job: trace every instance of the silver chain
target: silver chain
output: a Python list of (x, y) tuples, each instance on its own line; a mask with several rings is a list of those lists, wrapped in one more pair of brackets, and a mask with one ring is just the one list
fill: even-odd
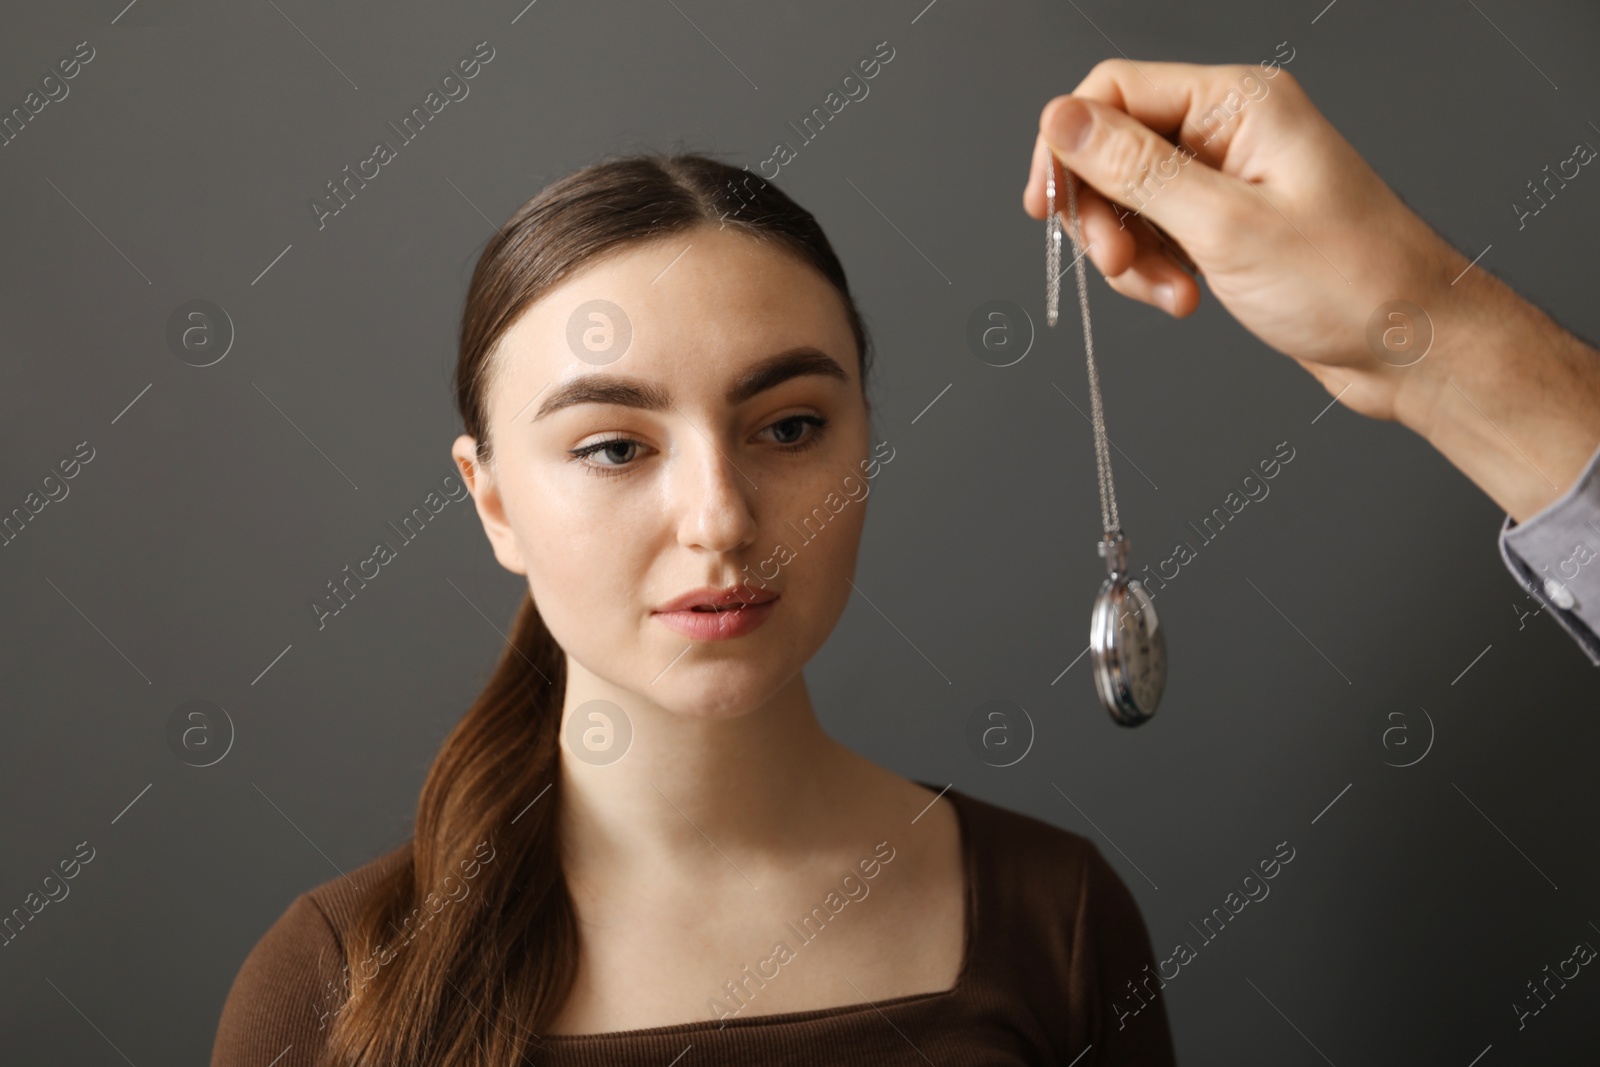
[[(1107, 542), (1120, 530), (1097, 367), (1094, 358), (1084, 263), (1086, 254), (1077, 207), (1076, 180), (1069, 170), (1065, 170), (1072, 241), (1077, 253), (1074, 262), (1079, 303), (1085, 344), (1097, 469), (1102, 510), (1102, 522)], [(1055, 158), (1052, 153), (1046, 185), (1047, 203), (1047, 322), (1053, 328), (1059, 313), (1062, 225), (1056, 206)]]

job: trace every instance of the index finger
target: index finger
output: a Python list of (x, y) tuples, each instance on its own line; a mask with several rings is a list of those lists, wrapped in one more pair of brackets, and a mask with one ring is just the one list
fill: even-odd
[(1266, 82), (1281, 73), (1276, 64), (1207, 65), (1171, 62), (1151, 62), (1115, 59), (1099, 62), (1071, 93), (1121, 109), (1153, 131), (1190, 149), (1201, 162), (1224, 171), (1228, 153), (1245, 123), (1232, 121), (1250, 101), (1264, 99), (1270, 90)]

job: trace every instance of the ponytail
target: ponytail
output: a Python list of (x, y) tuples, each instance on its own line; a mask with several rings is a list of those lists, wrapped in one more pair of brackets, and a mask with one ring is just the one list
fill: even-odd
[(538, 1038), (563, 1005), (577, 973), (576, 917), (560, 865), (558, 732), (565, 681), (565, 656), (549, 633), (530, 595), (524, 594), (509, 638), (487, 686), (443, 743), (422, 787), (408, 860), (370, 888), (345, 948), (351, 989), (331, 1028), (324, 1065), (516, 1067), (542, 1047)]

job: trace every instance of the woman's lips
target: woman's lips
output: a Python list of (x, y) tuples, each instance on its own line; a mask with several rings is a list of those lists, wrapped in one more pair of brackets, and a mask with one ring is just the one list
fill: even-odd
[(775, 597), (761, 604), (747, 604), (719, 611), (711, 610), (697, 610), (659, 611), (652, 614), (670, 629), (687, 638), (707, 641), (729, 639), (745, 635), (759, 627), (771, 615), (780, 598)]

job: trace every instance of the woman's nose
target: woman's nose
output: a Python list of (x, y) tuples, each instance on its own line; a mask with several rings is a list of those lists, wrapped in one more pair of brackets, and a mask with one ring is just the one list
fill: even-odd
[(697, 434), (695, 441), (683, 449), (673, 462), (673, 505), (678, 516), (680, 544), (719, 552), (730, 552), (751, 543), (756, 533), (753, 498), (759, 487), (753, 477), (754, 471), (745, 470), (714, 441)]

